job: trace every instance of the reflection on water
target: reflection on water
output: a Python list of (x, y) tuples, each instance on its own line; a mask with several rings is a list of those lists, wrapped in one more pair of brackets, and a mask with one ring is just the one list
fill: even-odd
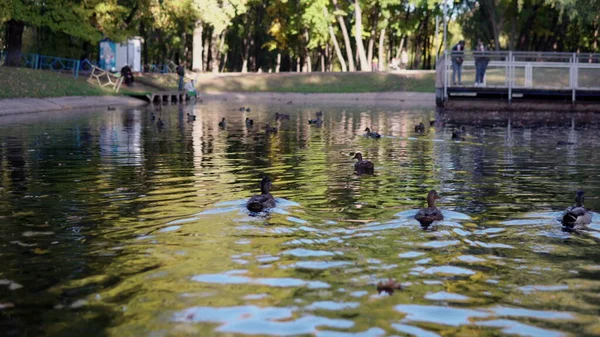
[[(587, 207), (599, 209), (600, 181), (598, 130), (587, 115), (555, 116), (539, 115), (534, 123), (529, 115), (477, 117), (466, 129), (465, 141), (451, 141), (452, 131), (468, 119), (463, 115), (436, 116), (434, 111), (379, 110), (367, 107), (328, 106), (321, 129), (306, 124), (322, 106), (258, 105), (240, 113), (238, 105), (223, 103), (144, 110), (30, 115), (4, 118), (0, 127), (0, 283), (0, 330), (7, 336), (118, 336), (267, 335), (361, 336), (411, 335), (416, 336), (484, 335), (552, 336), (599, 335), (597, 290), (600, 285), (599, 215), (586, 230), (565, 233), (556, 219), (572, 201), (575, 189), (585, 187)], [(271, 176), (277, 207), (256, 216), (245, 209), (246, 198), (256, 193), (261, 177)], [(431, 188), (440, 192), (444, 220), (423, 231), (414, 216)], [(375, 176), (354, 176), (352, 154), (358, 151), (375, 164)], [(401, 283), (403, 288), (392, 295), (377, 293), (376, 284), (391, 279)], [(414, 125), (437, 117), (438, 122), (422, 135), (414, 134)], [(383, 134), (381, 139), (369, 139), (363, 136), (366, 126)], [(166, 124), (160, 129), (149, 119), (151, 110)], [(268, 122), (280, 129), (277, 134), (265, 134), (263, 127)], [(273, 120), (276, 111), (290, 115), (290, 119)], [(224, 116), (228, 124), (223, 130), (217, 125)], [(253, 118), (255, 126), (246, 126), (245, 117)], [(196, 121), (187, 118), (186, 113), (195, 113)]]

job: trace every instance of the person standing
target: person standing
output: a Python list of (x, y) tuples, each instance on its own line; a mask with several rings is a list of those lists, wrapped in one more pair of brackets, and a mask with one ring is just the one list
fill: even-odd
[(176, 69), (176, 71), (179, 77), (179, 86), (178, 84), (179, 91), (182, 91), (184, 88), (184, 83), (185, 69), (184, 64), (179, 64)]
[(486, 49), (482, 41), (478, 39), (474, 54), (475, 61), (476, 73), (475, 86), (484, 86), (484, 80), (485, 74), (489, 61), (489, 57), (487, 57), (485, 53)]
[(464, 51), (465, 41), (461, 39), (452, 49), (452, 59), (451, 57), (452, 65), (452, 79), (453, 85), (457, 85), (456, 77), (458, 77), (458, 85), (462, 85), (462, 64), (464, 60)]

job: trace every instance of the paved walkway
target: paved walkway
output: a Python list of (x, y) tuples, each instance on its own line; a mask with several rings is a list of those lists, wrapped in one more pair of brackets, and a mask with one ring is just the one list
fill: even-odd
[(32, 98), (22, 98), (0, 99), (0, 116), (9, 115), (50, 111), (78, 110), (91, 108), (106, 109), (109, 107), (133, 107), (146, 105), (146, 102), (133, 98), (121, 96), (71, 96), (67, 97), (47, 98), (40, 99)]

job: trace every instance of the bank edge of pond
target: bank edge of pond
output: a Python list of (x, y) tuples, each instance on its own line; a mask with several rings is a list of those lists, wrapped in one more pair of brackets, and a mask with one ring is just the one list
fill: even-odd
[(243, 104), (245, 102), (264, 102), (286, 104), (292, 105), (297, 104), (304, 104), (322, 105), (329, 104), (376, 105), (395, 106), (401, 108), (435, 108), (435, 93), (409, 92), (385, 92), (363, 93), (290, 93), (268, 92), (203, 92), (199, 94), (199, 99), (206, 101), (220, 100), (223, 101), (238, 101)]
[(146, 105), (146, 102), (133, 98), (122, 96), (64, 96), (66, 97), (42, 98), (20, 98), (0, 99), (0, 116), (55, 111), (81, 110), (90, 109), (106, 109), (115, 107), (134, 107)]

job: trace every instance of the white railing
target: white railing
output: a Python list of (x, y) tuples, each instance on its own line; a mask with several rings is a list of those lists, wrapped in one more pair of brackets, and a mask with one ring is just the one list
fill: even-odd
[(124, 78), (119, 75), (121, 74), (113, 74), (110, 72), (92, 65), (91, 72), (87, 82), (94, 84), (96, 84), (101, 87), (111, 87), (117, 93), (120, 89)]
[[(488, 51), (481, 53), (469, 51), (445, 53), (444, 65), (441, 70), (444, 71), (444, 97), (448, 98), (448, 89), (459, 87), (475, 87), (476, 61), (479, 57), (485, 57), (489, 61), (486, 66), (484, 80), (480, 87), (499, 89), (506, 89), (508, 94), (508, 101), (512, 100), (514, 90), (525, 89), (532, 89), (566, 91), (570, 91), (574, 103), (577, 91), (600, 91), (600, 54), (557, 53), (539, 52)], [(461, 67), (463, 85), (453, 83), (453, 60), (459, 57), (463, 59)]]

